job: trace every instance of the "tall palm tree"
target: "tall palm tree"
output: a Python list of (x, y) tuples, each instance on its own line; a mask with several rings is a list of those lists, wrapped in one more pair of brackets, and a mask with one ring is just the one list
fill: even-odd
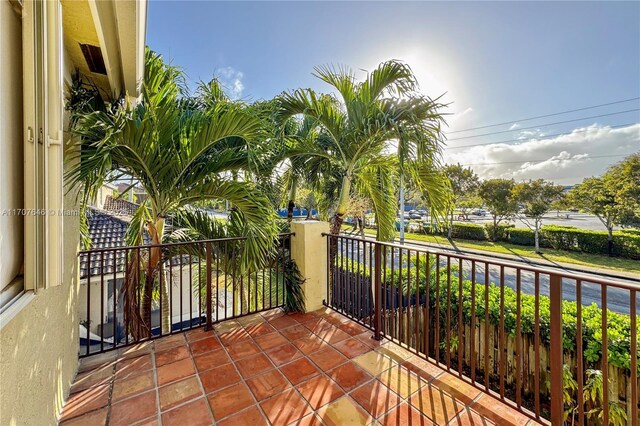
[[(445, 211), (449, 193), (446, 181), (438, 171), (440, 153), (443, 137), (441, 130), (444, 119), (441, 110), (445, 105), (418, 93), (415, 77), (408, 66), (397, 61), (388, 61), (381, 64), (363, 81), (358, 82), (350, 70), (343, 68), (317, 67), (314, 75), (333, 87), (338, 96), (317, 93), (310, 89), (301, 89), (280, 95), (281, 112), (284, 118), (301, 114), (314, 120), (324, 138), (323, 143), (306, 143), (291, 152), (291, 156), (315, 160), (313, 167), (329, 170), (340, 182), (331, 223), (331, 233), (339, 233), (351, 194), (357, 188), (370, 198), (375, 209), (378, 225), (377, 237), (381, 240), (393, 240), (397, 205), (394, 197), (399, 182), (407, 176), (415, 181), (418, 187), (426, 194), (434, 211)], [(390, 164), (387, 154), (397, 153), (397, 165)]]
[[(261, 120), (244, 104), (231, 102), (223, 96), (216, 82), (201, 87), (196, 97), (190, 97), (184, 86), (184, 75), (180, 69), (165, 63), (160, 55), (147, 49), (145, 74), (141, 89), (141, 102), (134, 106), (122, 101), (117, 108), (91, 111), (79, 110), (73, 117), (73, 133), (78, 136), (70, 155), (76, 165), (66, 176), (73, 186), (82, 186), (86, 203), (104, 183), (127, 177), (143, 188), (148, 196), (135, 213), (127, 235), (129, 245), (142, 244), (144, 233), (148, 234), (153, 245), (165, 242), (165, 222), (167, 217), (184, 207), (203, 200), (227, 200), (243, 216), (247, 241), (240, 260), (240, 267), (246, 269), (255, 268), (265, 260), (278, 233), (268, 199), (250, 182), (233, 179), (238, 173), (251, 167), (252, 159), (250, 144), (261, 136)], [(162, 270), (161, 249), (156, 247), (149, 250), (144, 277), (134, 276), (125, 286), (125, 317), (134, 322), (130, 327), (135, 337), (149, 337), (151, 330), (151, 310), (153, 289), (158, 286), (157, 276)], [(170, 324), (167, 290), (163, 285), (159, 290), (163, 292), (162, 331), (168, 331)], [(137, 285), (142, 286), (142, 307), (134, 304)], [(130, 267), (142, 259), (131, 258)]]

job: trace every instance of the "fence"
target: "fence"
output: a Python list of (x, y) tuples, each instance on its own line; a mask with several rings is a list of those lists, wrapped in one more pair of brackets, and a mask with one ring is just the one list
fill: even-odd
[(291, 234), (281, 234), (273, 254), (265, 265), (257, 266), (243, 262), (243, 252), (246, 241), (244, 237), (153, 245), (94, 249), (79, 252), (80, 276), (80, 357), (86, 356), (202, 326), (209, 328), (217, 322), (283, 306), (285, 298), (286, 273), (291, 263), (290, 242)]
[(378, 338), (385, 337), (403, 345), (482, 390), (495, 396), (537, 421), (554, 424), (638, 424), (638, 406), (637, 295), (640, 285), (621, 281), (603, 279), (476, 257), (342, 236), (324, 234), (328, 237), (328, 276), (326, 304), (370, 328)]

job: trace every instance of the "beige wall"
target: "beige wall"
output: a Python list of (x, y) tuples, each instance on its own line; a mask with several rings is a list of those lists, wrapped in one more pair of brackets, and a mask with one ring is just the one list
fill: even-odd
[[(57, 416), (67, 395), (71, 383), (77, 371), (78, 335), (77, 292), (77, 257), (79, 228), (78, 218), (69, 216), (64, 219), (64, 277), (62, 285), (39, 291), (34, 299), (13, 318), (0, 332), (0, 425), (46, 425), (55, 424)], [(65, 197), (65, 209), (74, 209), (75, 205), (70, 197)]]
[(22, 134), (22, 28), (20, 18), (8, 1), (1, 1), (0, 6), (0, 59), (0, 136), (0, 181), (1, 186), (0, 195), (0, 290), (12, 280), (20, 271), (23, 259), (23, 221), (20, 215), (2, 215), (3, 209), (19, 209), (23, 207)]
[(305, 293), (305, 312), (317, 310), (323, 307), (323, 300), (326, 299), (327, 275), (327, 238), (321, 235), (329, 231), (329, 225), (327, 222), (311, 221), (293, 221), (291, 224), (291, 231), (296, 234), (292, 237), (291, 244), (291, 252), (292, 258), (296, 263), (301, 273), (306, 280), (303, 286)]
[[(79, 240), (79, 216), (64, 216), (63, 225), (63, 284), (42, 289), (0, 329), (0, 425), (7, 426), (38, 425), (55, 425), (77, 370), (79, 345), (77, 303), (78, 284), (77, 255)], [(64, 210), (77, 211), (74, 193), (64, 197)], [(4, 15), (8, 1), (0, 1), (0, 10), (3, 15), (2, 30), (5, 34)], [(70, 69), (66, 69), (65, 80), (70, 78)], [(23, 73), (19, 66), (10, 71)], [(66, 68), (71, 68), (70, 63), (65, 59)], [(6, 75), (3, 68), (3, 80)]]

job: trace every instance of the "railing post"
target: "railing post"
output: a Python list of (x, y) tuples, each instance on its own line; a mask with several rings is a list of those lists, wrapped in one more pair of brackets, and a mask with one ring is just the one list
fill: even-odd
[(553, 426), (559, 426), (563, 424), (564, 411), (563, 400), (563, 363), (562, 308), (562, 276), (550, 273), (550, 362), (551, 376), (550, 380), (551, 412), (551, 422)]
[(381, 265), (382, 259), (381, 252), (382, 246), (379, 242), (374, 242), (374, 295), (375, 299), (374, 308), (374, 334), (373, 338), (376, 340), (382, 340), (382, 335), (381, 331), (382, 327), (381, 319), (382, 299), (381, 295), (382, 291), (381, 279), (382, 269)]
[(206, 242), (206, 290), (205, 294), (206, 300), (206, 321), (205, 330), (212, 330), (212, 288), (211, 290), (212, 282), (212, 246), (211, 242)]
[(328, 241), (322, 234), (329, 229), (329, 224), (325, 222), (308, 220), (291, 222), (291, 230), (293, 234), (291, 238), (291, 258), (296, 264), (305, 280), (303, 286), (305, 298), (304, 305), (305, 312), (311, 312), (322, 308), (327, 298), (327, 273), (328, 269), (327, 264)]

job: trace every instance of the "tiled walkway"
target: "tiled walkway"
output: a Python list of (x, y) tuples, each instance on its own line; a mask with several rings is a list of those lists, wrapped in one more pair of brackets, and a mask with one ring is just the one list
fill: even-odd
[(440, 369), (390, 342), (375, 342), (371, 332), (346, 318), (329, 310), (305, 314), (286, 315), (277, 309), (262, 314), (218, 324), (212, 333), (199, 329), (82, 360), (79, 373), (63, 412), (62, 425), (186, 425), (193, 426), (214, 424), (248, 426), (273, 425), (370, 425), (515, 425), (535, 424), (529, 419)]

